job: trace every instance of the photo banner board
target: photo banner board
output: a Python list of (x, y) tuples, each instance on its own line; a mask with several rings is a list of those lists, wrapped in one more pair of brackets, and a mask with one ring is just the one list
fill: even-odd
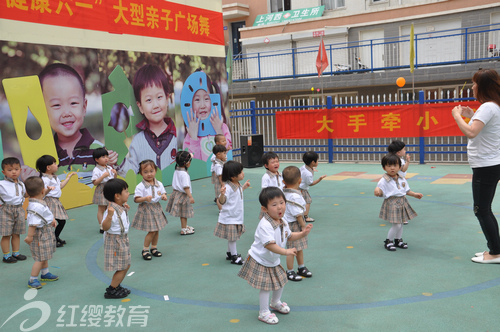
[[(102, 146), (108, 150), (110, 161), (120, 177), (126, 179), (131, 193), (143, 177), (137, 174), (139, 161), (151, 158), (159, 167), (156, 177), (166, 186), (170, 185), (175, 167), (175, 154), (183, 149), (195, 155), (188, 172), (192, 180), (210, 176), (211, 154), (215, 134), (222, 133), (229, 138), (227, 147), (231, 148), (229, 115), (227, 93), (228, 89), (223, 44), (203, 37), (203, 43), (177, 34), (178, 40), (123, 35), (110, 39), (109, 46), (126, 44), (127, 40), (145, 38), (140, 50), (133, 50), (133, 42), (129, 49), (88, 47), (89, 40), (81, 39), (82, 47), (75, 46), (80, 40), (70, 39), (65, 46), (60, 41), (52, 42), (60, 30), (62, 36), (72, 29), (52, 25), (67, 25), (55, 20), (50, 25), (34, 24), (42, 30), (54, 31), (38, 43), (22, 41), (30, 37), (34, 25), (27, 26), (25, 37), (0, 40), (0, 127), (4, 157), (13, 156), (21, 160), (23, 169), (21, 179), (38, 175), (35, 165), (36, 159), (45, 154), (55, 156), (59, 166), (59, 177), (62, 181), (69, 172), (77, 172), (78, 177), (72, 177), (63, 191), (61, 199), (66, 209), (92, 203), (93, 194), (92, 171), (96, 165), (91, 151)], [(177, 12), (189, 9), (190, 18), (208, 10), (183, 5)], [(163, 96), (156, 95), (148, 99), (144, 87), (158, 87)], [(72, 25), (77, 26), (83, 21), (74, 10)], [(19, 23), (0, 19), (0, 27)], [(157, 42), (165, 46), (165, 53), (158, 52)], [(148, 43), (152, 44), (154, 51), (143, 51)], [(6, 17), (5, 7), (0, 7), (0, 17)], [(206, 102), (202, 105), (196, 102), (201, 94)], [(204, 124), (190, 127), (189, 120)], [(35, 22), (42, 22), (39, 14), (32, 17)], [(100, 38), (113, 35), (94, 32)], [(213, 12), (219, 18), (222, 23), (222, 12)], [(54, 67), (63, 67), (61, 75)], [(148, 75), (140, 77), (139, 73), (149, 71)], [(181, 100), (191, 107), (181, 107)], [(77, 2), (67, 2), (68, 6), (75, 6)], [(163, 114), (159, 121), (156, 114)], [(174, 49), (184, 53), (173, 53)], [(146, 104), (151, 102), (149, 109)]]
[(401, 105), (372, 107), (363, 107), (344, 109), (322, 109), (316, 110), (282, 111), (276, 112), (277, 139), (338, 139), (361, 138), (406, 137), (428, 137), (451, 136), (463, 136), (451, 115), (451, 109), (458, 105), (469, 106), (475, 110), (481, 105), (477, 102), (463, 102), (459, 103)]

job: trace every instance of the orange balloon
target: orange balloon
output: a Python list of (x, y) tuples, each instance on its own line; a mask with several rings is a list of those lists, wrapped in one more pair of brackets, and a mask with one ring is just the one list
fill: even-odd
[(399, 77), (396, 81), (396, 83), (398, 87), (402, 87), (404, 86), (406, 82), (404, 78), (403, 77)]

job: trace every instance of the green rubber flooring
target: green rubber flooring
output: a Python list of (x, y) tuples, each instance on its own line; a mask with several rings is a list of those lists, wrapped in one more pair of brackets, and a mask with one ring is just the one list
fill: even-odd
[[(98, 232), (95, 205), (69, 210), (70, 219), (61, 236), (68, 244), (63, 248), (59, 248), (50, 262), (50, 271), (60, 277), (58, 281), (45, 284), (39, 291), (28, 290), (27, 283), (33, 262), (27, 245), (22, 241), (21, 252), (29, 256), (27, 261), (10, 264), (0, 264), (0, 331), (79, 331), (124, 329), (131, 331), (331, 331), (500, 331), (500, 320), (490, 309), (498, 305), (500, 294), (500, 266), (493, 264), (477, 264), (470, 261), (475, 252), (486, 250), (486, 242), (472, 211), (471, 170), (467, 165), (410, 165), (408, 177), (411, 189), (424, 195), (420, 201), (409, 196), (409, 201), (419, 215), (404, 227), (403, 237), (410, 249), (388, 252), (382, 247), (389, 228), (378, 216), (382, 199), (374, 196), (373, 191), (383, 171), (379, 164), (319, 164), (319, 175), (326, 174), (328, 178), (310, 189), (313, 200), (310, 215), (317, 220), (309, 236), (309, 248), (304, 251), (306, 264), (315, 276), (300, 282), (287, 282), (282, 298), (291, 308), (291, 314), (279, 316), (279, 325), (271, 326), (258, 321), (258, 292), (236, 275), (240, 268), (225, 260), (227, 242), (213, 235), (219, 211), (213, 202), (213, 187), (209, 178), (193, 181), (195, 217), (187, 222), (196, 228), (196, 235), (179, 236), (180, 222), (178, 218), (168, 217), (169, 223), (160, 233), (159, 248), (165, 256), (145, 262), (141, 257), (144, 232), (133, 229), (129, 232), (132, 257), (131, 269), (123, 284), (133, 291), (125, 300), (105, 300), (103, 294), (112, 274), (103, 270), (102, 236)], [(245, 191), (245, 218), (246, 232), (237, 244), (239, 252), (244, 256), (251, 245), (260, 207), (257, 200), (263, 168), (245, 169), (245, 178), (250, 180), (252, 187)], [(500, 198), (496, 199), (492, 210), (499, 212)], [(132, 219), (137, 206), (130, 197)], [(281, 169), (291, 164), (282, 162)]]

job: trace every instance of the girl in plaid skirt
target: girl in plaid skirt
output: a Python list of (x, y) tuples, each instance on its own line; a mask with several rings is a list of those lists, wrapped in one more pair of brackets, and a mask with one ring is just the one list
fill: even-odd
[[(248, 255), (238, 275), (247, 281), (251, 286), (260, 290), (259, 297), (260, 309), (258, 319), (269, 324), (277, 324), (279, 321), (275, 314), (271, 313), (270, 308), (282, 314), (287, 314), (291, 311), (289, 307), (285, 302), (281, 302), (281, 297), (283, 288), (287, 281), (286, 272), (280, 264), (280, 255), (295, 256), (297, 252), (296, 248), (285, 249), (288, 240), (295, 241), (308, 235), (313, 225), (309, 224), (300, 232), (291, 232), (287, 222), (282, 219), (286, 209), (286, 201), (284, 193), (277, 187), (263, 188), (259, 196), (259, 201), (265, 216), (260, 220), (255, 233), (254, 241), (248, 253)], [(269, 299), (272, 290), (271, 306), (269, 304)]]
[(402, 238), (403, 224), (417, 216), (416, 212), (412, 208), (406, 198), (406, 194), (421, 200), (424, 194), (412, 192), (405, 178), (399, 176), (398, 173), (401, 167), (401, 159), (397, 156), (393, 154), (388, 154), (382, 158), (382, 166), (386, 173), (379, 181), (374, 192), (375, 196), (384, 197), (384, 201), (381, 208), (379, 217), (393, 224), (389, 231), (387, 238), (384, 242), (384, 247), (390, 251), (395, 251), (396, 248), (407, 249), (408, 247), (407, 243), (404, 243)]
[(212, 184), (214, 184), (215, 197), (216, 197), (215, 201), (220, 211), (222, 208), (221, 204), (218, 202), (217, 197), (219, 196), (222, 185), (223, 187), (222, 173), (224, 165), (227, 159), (226, 155), (227, 151), (226, 147), (222, 145), (214, 145), (212, 150), (215, 157), (212, 166)]
[(181, 225), (181, 235), (189, 235), (194, 234), (194, 228), (187, 225), (187, 219), (194, 217), (194, 211), (192, 205), (195, 201), (192, 195), (190, 177), (187, 171), (190, 165), (193, 155), (186, 151), (179, 151), (176, 156), (176, 170), (174, 171), (172, 184), (173, 192), (171, 195), (167, 204), (166, 211), (170, 213), (173, 217), (180, 217)]
[(152, 256), (161, 257), (162, 253), (157, 248), (159, 235), (159, 231), (164, 228), (167, 223), (167, 219), (159, 202), (161, 200), (167, 201), (167, 195), (163, 184), (156, 179), (157, 165), (151, 160), (145, 160), (139, 163), (139, 174), (143, 176), (143, 181), (137, 185), (135, 189), (134, 200), (135, 203), (140, 203), (138, 209), (131, 225), (134, 228), (148, 232), (144, 240), (144, 245), (142, 253), (143, 260), (151, 260)]
[(241, 235), (245, 232), (244, 220), (244, 212), (243, 191), (249, 187), (251, 183), (247, 180), (242, 186), (240, 183), (244, 178), (243, 166), (240, 162), (228, 161), (223, 168), (221, 177), (224, 184), (220, 190), (220, 194), (218, 198), (218, 203), (222, 205), (219, 214), (218, 222), (213, 235), (228, 241), (228, 250), (226, 254), (226, 259), (231, 261), (232, 264), (242, 265), (243, 261), (240, 255), (237, 254), (236, 241), (240, 239)]
[(65, 225), (68, 215), (59, 199), (62, 193), (61, 191), (66, 185), (72, 176), (76, 175), (76, 172), (71, 172), (66, 176), (65, 180), (61, 182), (56, 173), (58, 169), (58, 166), (54, 157), (49, 155), (42, 155), (36, 162), (36, 166), (44, 183), (44, 191), (45, 195), (44, 200), (57, 221), (57, 226), (55, 230), (56, 244), (57, 247), (62, 247), (66, 242), (59, 237)]
[(98, 148), (93, 151), (93, 157), (96, 163), (96, 167), (93, 169), (92, 176), (92, 182), (94, 186), (96, 186), (94, 193), (93, 199), (92, 203), (98, 205), (97, 219), (100, 226), (100, 232), (103, 233), (104, 232), (101, 225), (103, 218), (103, 214), (107, 207), (108, 201), (104, 197), (103, 192), (104, 184), (110, 180), (116, 178), (117, 174), (116, 170), (112, 167), (108, 165), (109, 160), (109, 156), (108, 151), (104, 148)]

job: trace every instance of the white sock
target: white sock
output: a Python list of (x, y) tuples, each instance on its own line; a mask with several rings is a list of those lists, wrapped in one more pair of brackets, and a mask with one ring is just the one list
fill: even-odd
[(259, 295), (259, 302), (260, 308), (259, 312), (262, 316), (263, 315), (270, 312), (269, 307), (269, 301), (270, 291), (268, 291), (260, 290)]
[(271, 302), (273, 305), (277, 305), (281, 303), (281, 298), (283, 290), (283, 287), (279, 289), (272, 292), (272, 297)]
[(41, 270), (41, 275), (44, 275), (48, 273), (49, 272), (49, 268), (44, 268), (42, 269)]
[(38, 280), (38, 276), (30, 276), (30, 282), (32, 282), (36, 280)]
[(237, 255), (237, 252), (236, 241), (228, 241), (228, 251), (231, 252), (231, 255)]

